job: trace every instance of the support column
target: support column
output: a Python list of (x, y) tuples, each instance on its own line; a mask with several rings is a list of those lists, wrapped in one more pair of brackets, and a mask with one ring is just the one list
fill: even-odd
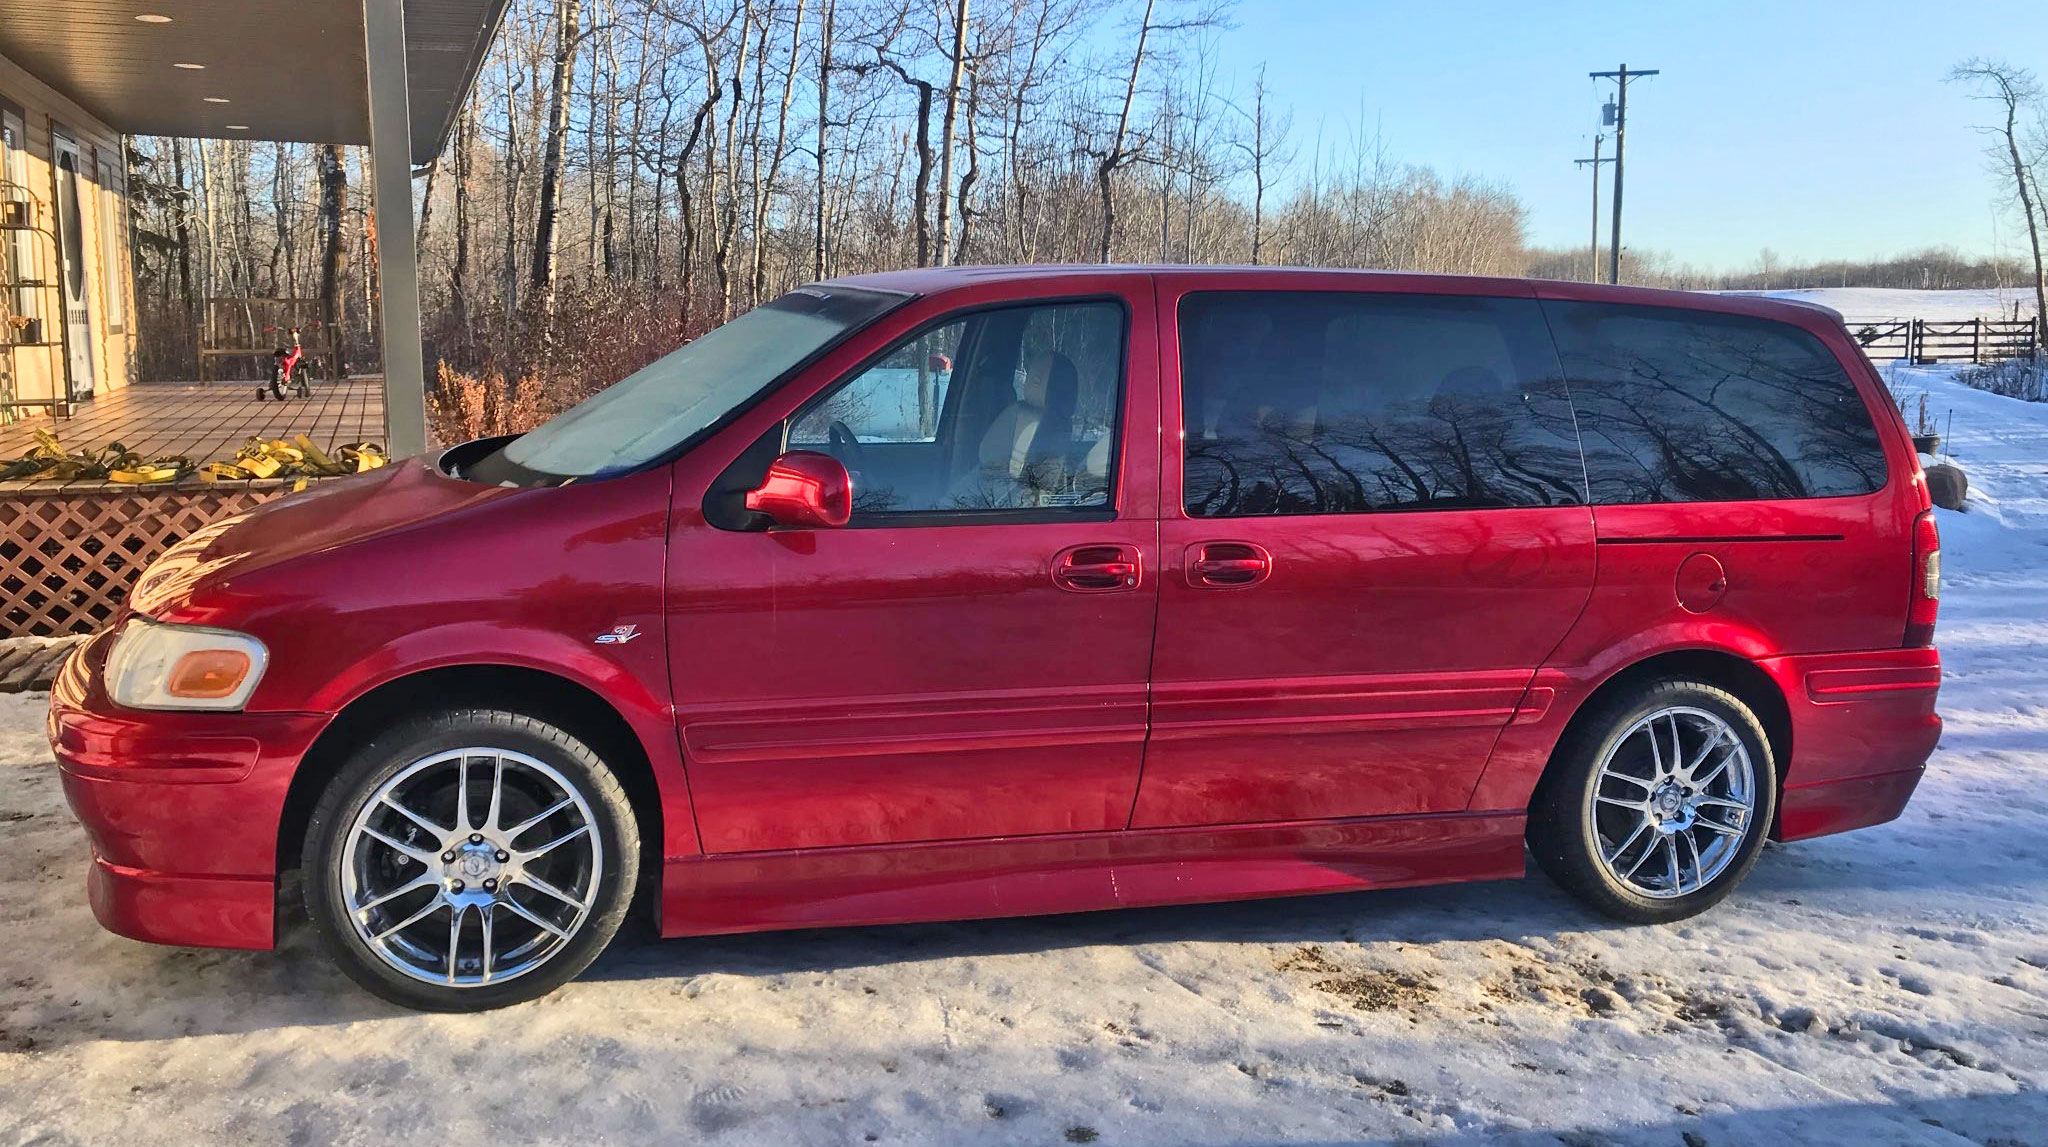
[(411, 137), (403, 0), (364, 0), (372, 167), (377, 241), (387, 452), (395, 459), (421, 453), (426, 447), (425, 382), (411, 178)]

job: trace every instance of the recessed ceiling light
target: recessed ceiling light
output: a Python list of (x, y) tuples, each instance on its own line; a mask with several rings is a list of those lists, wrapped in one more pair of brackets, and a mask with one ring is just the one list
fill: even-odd
[(139, 22), (151, 24), (164, 24), (172, 22), (172, 18), (164, 15), (149, 13), (135, 15), (134, 19)]
[(206, 65), (198, 63), (182, 62), (174, 63), (174, 68), (185, 70), (204, 70)]
[(249, 131), (249, 126), (245, 124), (229, 124), (224, 126), (229, 130), (242, 131)]
[(227, 104), (231, 102), (228, 98), (218, 97), (203, 97), (203, 102), (214, 104)]

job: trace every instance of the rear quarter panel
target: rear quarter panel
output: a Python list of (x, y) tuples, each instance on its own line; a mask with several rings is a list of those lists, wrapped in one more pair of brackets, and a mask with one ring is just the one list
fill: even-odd
[[(1742, 297), (1672, 294), (1673, 305), (1770, 318), (1808, 330), (1830, 349), (1857, 386), (1884, 449), (1888, 477), (1882, 489), (1868, 495), (1817, 499), (1596, 506), (1597, 570), (1594, 593), (1579, 620), (1538, 673), (1521, 712), (1505, 731), (1469, 804), (1474, 809), (1524, 808), (1569, 721), (1600, 685), (1630, 666), (1663, 653), (1700, 649), (1731, 654), (1758, 664), (1778, 682), (1792, 718), (1790, 760), (1779, 762), (1787, 787), (1861, 775), (1930, 750), (1931, 691), (1882, 691), (1816, 708), (1805, 687), (1801, 656), (1875, 651), (1880, 661), (1904, 664), (1932, 656), (1929, 650), (1901, 650), (1912, 576), (1911, 525), (1925, 504), (1924, 480), (1900, 415), (1876, 372), (1833, 318), (1820, 310)], [(1695, 554), (1711, 555), (1725, 570), (1725, 592), (1709, 609), (1695, 613), (1678, 601), (1679, 566)], [(1884, 726), (1911, 731), (1882, 751), (1857, 738), (1837, 736), (1845, 706), (1877, 706), (1867, 716)], [(1609, 294), (1605, 288), (1544, 283), (1539, 297), (1643, 304), (1643, 292)]]

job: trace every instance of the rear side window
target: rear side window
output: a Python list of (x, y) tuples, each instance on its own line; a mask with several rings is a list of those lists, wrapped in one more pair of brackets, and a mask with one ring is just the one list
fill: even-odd
[(1211, 517), (1543, 506), (1584, 503), (1584, 477), (1568, 405), (1541, 312), (1533, 300), (1326, 292), (1207, 292), (1188, 295), (1179, 314), (1185, 438), (1184, 506), (1191, 517)]
[(1577, 418), (1594, 503), (1617, 504), (1813, 498), (1872, 493), (1884, 484), (1883, 450), (1866, 406), (1841, 364), (1813, 334), (1770, 320), (1651, 307), (1546, 301)]

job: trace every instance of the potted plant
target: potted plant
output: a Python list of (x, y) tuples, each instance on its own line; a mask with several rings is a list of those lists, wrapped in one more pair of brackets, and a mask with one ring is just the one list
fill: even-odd
[(1919, 397), (1917, 412), (1912, 437), (1913, 446), (1917, 453), (1932, 456), (1936, 454), (1941, 441), (1941, 437), (1931, 420), (1928, 409), (1928, 396), (1924, 391)]

